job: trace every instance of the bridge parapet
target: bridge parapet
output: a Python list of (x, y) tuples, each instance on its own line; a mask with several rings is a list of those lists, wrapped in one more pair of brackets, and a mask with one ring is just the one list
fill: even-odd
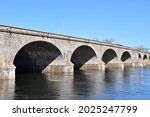
[(59, 39), (60, 41), (60, 39), (65, 40), (72, 41), (77, 42), (75, 41), (80, 42), (87, 43), (96, 44), (104, 46), (106, 46), (120, 48), (126, 49), (129, 50), (134, 50), (138, 51), (137, 50), (136, 48), (133, 48), (125, 46), (118, 44), (112, 44), (99, 41), (95, 40), (88, 39), (77, 37), (69, 36), (67, 35), (57, 34), (45, 32), (33, 30), (21, 28), (8, 26), (0, 25), (0, 32), (6, 32), (11, 34), (12, 33), (23, 35), (39, 36), (40, 37)]

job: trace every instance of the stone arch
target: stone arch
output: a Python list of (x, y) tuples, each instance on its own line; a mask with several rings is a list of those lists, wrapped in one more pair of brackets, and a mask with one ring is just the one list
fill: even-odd
[(17, 74), (24, 73), (43, 72), (42, 71), (57, 58), (62, 58), (63, 60), (62, 54), (58, 48), (54, 45), (48, 42), (44, 41), (33, 41), (35, 42), (31, 42), (23, 46), (17, 53), (14, 59), (13, 63), (16, 67), (16, 72)]
[(113, 49), (107, 49), (104, 53), (102, 57), (102, 61), (106, 64), (107, 64), (111, 61), (117, 59), (118, 59), (118, 57), (116, 53)]
[(140, 53), (138, 55), (139, 60), (140, 59), (142, 58), (142, 57)]
[(82, 69), (80, 68), (88, 62), (89, 63), (91, 63), (93, 61), (94, 64), (95, 61), (94, 60), (97, 59), (97, 56), (95, 51), (91, 47), (86, 45), (81, 45), (83, 46), (80, 46), (74, 50), (74, 51), (71, 57), (71, 61), (74, 65), (74, 69)]
[(148, 59), (147, 55), (144, 55), (143, 58), (143, 60), (147, 60)]
[(125, 62), (131, 59), (131, 54), (127, 51), (126, 51), (122, 54), (121, 59), (121, 61)]

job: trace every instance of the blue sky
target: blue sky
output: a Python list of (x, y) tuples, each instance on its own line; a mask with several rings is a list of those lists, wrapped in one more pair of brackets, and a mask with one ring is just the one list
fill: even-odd
[(101, 41), (107, 39), (113, 38), (115, 43), (117, 43), (131, 47), (142, 46), (149, 48), (150, 44), (149, 39), (150, 41), (150, 0), (0, 0), (0, 24), (26, 28), (44, 31), (48, 32), (68, 35), (92, 39), (97, 39)]

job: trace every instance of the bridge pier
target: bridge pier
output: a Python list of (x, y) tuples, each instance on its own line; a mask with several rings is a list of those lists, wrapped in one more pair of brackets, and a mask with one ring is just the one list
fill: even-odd
[(150, 64), (149, 60), (145, 60), (144, 62), (143, 60), (143, 66), (150, 66)]
[(147, 65), (150, 66), (150, 61), (148, 61)]
[(106, 64), (106, 66), (105, 67), (109, 69), (124, 69), (124, 63), (123, 62), (119, 62), (117, 63), (110, 63)]
[(128, 68), (135, 67), (135, 68), (147, 66), (147, 63), (146, 63), (141, 60), (137, 60), (137, 61), (128, 62), (124, 62), (124, 68)]
[(15, 69), (17, 68), (13, 67), (1, 67), (0, 70), (0, 79), (5, 79), (3, 80), (8, 79), (15, 79)]
[(103, 64), (86, 64), (84, 65), (79, 69), (84, 70), (104, 70), (105, 69), (105, 65)]
[(134, 61), (130, 64), (132, 64), (132, 67), (144, 67), (144, 65), (143, 60), (136, 60), (138, 61)]
[(49, 73), (73, 73), (74, 71), (74, 67), (73, 62), (72, 64), (69, 60), (65, 60), (63, 61), (65, 62), (61, 62), (64, 60), (61, 59), (57, 59), (57, 60), (48, 65), (43, 71), (42, 69), (42, 73), (46, 73), (44, 74)]
[(71, 73), (75, 70), (73, 70), (73, 65), (49, 65), (41, 72), (44, 73)]
[(129, 68), (133, 67), (133, 64), (131, 63), (124, 63), (124, 68)]

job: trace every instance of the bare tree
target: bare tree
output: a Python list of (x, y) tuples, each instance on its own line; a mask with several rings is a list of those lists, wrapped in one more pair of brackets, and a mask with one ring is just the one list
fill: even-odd
[(103, 42), (112, 44), (114, 41), (114, 39), (112, 38), (108, 39), (106, 39), (101, 42)]
[(138, 49), (140, 51), (145, 52), (149, 52), (149, 49), (145, 47), (141, 46), (139, 46), (135, 48)]

